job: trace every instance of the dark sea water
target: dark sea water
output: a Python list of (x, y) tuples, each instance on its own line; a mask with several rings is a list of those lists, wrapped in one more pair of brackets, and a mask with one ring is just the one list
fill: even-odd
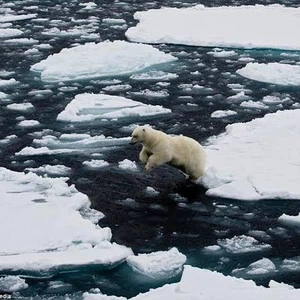
[[(77, 91), (61, 92), (58, 84), (48, 84), (41, 81), (38, 75), (30, 72), (30, 66), (48, 56), (76, 43), (83, 44), (87, 41), (77, 37), (50, 37), (40, 34), (44, 29), (54, 27), (50, 21), (39, 22), (28, 20), (14, 23), (14, 27), (25, 31), (24, 37), (37, 39), (40, 43), (50, 44), (53, 48), (40, 50), (41, 55), (27, 55), (23, 53), (33, 46), (0, 43), (0, 70), (15, 71), (13, 77), (22, 83), (14, 87), (8, 87), (1, 90), (13, 96), (13, 103), (31, 102), (37, 109), (32, 112), (20, 113), (5, 109), (7, 102), (0, 102), (0, 138), (15, 134), (19, 139), (0, 148), (0, 165), (9, 169), (21, 171), (28, 167), (37, 167), (47, 164), (60, 164), (72, 168), (69, 183), (74, 184), (78, 190), (88, 195), (94, 208), (106, 214), (98, 225), (111, 227), (114, 241), (132, 248), (135, 253), (147, 253), (176, 247), (187, 256), (187, 264), (229, 274), (235, 269), (244, 267), (264, 257), (271, 259), (276, 265), (286, 258), (295, 257), (300, 254), (300, 227), (287, 227), (277, 221), (283, 213), (294, 215), (300, 211), (300, 201), (267, 200), (256, 202), (206, 197), (204, 188), (187, 182), (182, 174), (170, 166), (159, 167), (149, 174), (141, 170), (137, 172), (122, 171), (117, 164), (126, 158), (138, 162), (139, 147), (127, 145), (105, 152), (102, 158), (109, 162), (111, 167), (98, 170), (90, 170), (82, 167), (82, 162), (92, 158), (86, 153), (62, 155), (19, 157), (14, 154), (27, 146), (31, 146), (34, 132), (49, 128), (57, 136), (63, 133), (83, 133), (119, 137), (129, 136), (130, 132), (123, 130), (126, 125), (147, 123), (170, 134), (186, 134), (205, 144), (208, 137), (222, 133), (228, 124), (248, 121), (276, 110), (246, 110), (224, 99), (235, 94), (227, 87), (227, 83), (239, 83), (251, 91), (252, 100), (261, 100), (265, 95), (275, 94), (281, 97), (288, 95), (292, 101), (284, 103), (282, 109), (290, 109), (293, 103), (299, 103), (299, 88), (282, 87), (255, 82), (236, 75), (235, 71), (247, 64), (236, 59), (218, 59), (209, 54), (209, 48), (174, 45), (156, 45), (159, 49), (180, 58), (177, 62), (160, 66), (158, 69), (178, 74), (178, 78), (171, 81), (168, 87), (161, 88), (148, 81), (133, 81), (128, 76), (112, 77), (132, 86), (131, 93), (146, 89), (168, 91), (169, 96), (165, 98), (142, 97), (125, 92), (111, 93), (149, 104), (158, 104), (171, 109), (173, 114), (141, 119), (126, 118), (115, 122), (93, 122), (73, 126), (56, 121), (56, 117), (78, 93), (99, 93), (103, 87), (92, 80), (66, 83), (71, 87), (78, 87)], [(186, 7), (201, 3), (210, 6), (258, 4), (272, 4), (276, 1), (150, 1), (93, 1), (98, 5), (95, 11), (82, 11), (79, 7), (80, 1), (37, 1), (11, 1), (13, 9), (20, 14), (37, 13), (39, 18), (60, 20), (57, 26), (64, 31), (74, 25), (73, 19), (84, 19), (88, 23), (89, 16), (96, 16), (100, 20), (95, 32), (100, 34), (100, 38), (92, 41), (125, 40), (125, 28), (114, 28), (100, 21), (104, 18), (125, 18), (128, 28), (136, 24), (133, 15), (136, 11), (165, 6)], [(27, 278), (29, 288), (19, 293), (19, 298), (36, 297), (35, 299), (64, 297), (67, 293), (71, 299), (80, 298), (82, 293), (98, 287), (105, 294), (129, 297), (166, 283), (179, 281), (180, 276), (164, 281), (155, 281), (132, 272), (125, 263), (110, 270), (100, 270), (88, 266), (70, 273), (58, 274), (50, 278)], [(225, 252), (221, 255), (203, 251), (204, 247), (217, 244), (217, 240), (243, 234), (249, 236), (251, 231), (266, 232), (271, 238), (267, 241), (273, 248), (269, 251), (235, 255)], [(300, 56), (289, 58), (281, 56), (288, 51), (235, 49), (239, 56), (253, 57), (257, 62), (278, 62), (284, 59), (298, 62)], [(265, 286), (271, 278), (300, 287), (299, 272), (277, 272), (269, 275), (248, 277)], [(40, 128), (19, 128), (17, 124), (21, 115), (40, 121)], [(234, 109), (239, 113), (233, 117), (222, 119), (211, 119), (211, 113), (218, 110)], [(180, 88), (180, 84), (199, 84), (214, 91), (187, 93)], [(52, 93), (36, 97), (28, 92), (40, 89), (50, 89)], [(151, 196), (144, 191), (149, 186), (160, 192), (158, 196)], [(299, 1), (283, 1), (286, 6), (299, 6)], [(0, 10), (8, 6), (8, 1), (0, 0)], [(50, 287), (56, 281), (61, 282), (60, 287)], [(190, 72), (200, 71), (201, 75), (197, 77)], [(198, 106), (186, 105), (190, 101)], [(261, 234), (258, 240), (265, 241)], [(198, 63), (203, 63), (205, 67), (199, 67)], [(135, 201), (123, 201), (129, 198)], [(38, 5), (38, 9), (30, 8)]]

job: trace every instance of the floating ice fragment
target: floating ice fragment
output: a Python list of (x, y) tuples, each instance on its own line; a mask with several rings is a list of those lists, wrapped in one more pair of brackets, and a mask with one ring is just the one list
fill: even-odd
[(233, 270), (232, 273), (235, 276), (239, 276), (243, 277), (246, 275), (253, 275), (257, 276), (264, 275), (276, 272), (276, 267), (274, 263), (269, 259), (268, 258), (264, 258), (250, 264), (249, 266), (245, 268), (237, 269)]
[(36, 127), (40, 125), (40, 122), (36, 120), (24, 120), (18, 123), (18, 125), (22, 127)]
[(43, 174), (64, 176), (68, 175), (71, 171), (71, 168), (67, 167), (63, 165), (43, 165), (43, 166), (36, 168), (26, 168), (25, 171), (33, 172), (34, 173), (39, 174)]
[(3, 293), (11, 293), (19, 291), (28, 287), (28, 284), (25, 282), (26, 281), (18, 276), (6, 276), (0, 278), (0, 292)]
[(125, 159), (122, 161), (118, 162), (118, 165), (120, 169), (132, 171), (137, 171), (138, 169), (138, 168), (135, 162), (133, 161), (128, 160), (130, 159)]
[(31, 103), (27, 102), (29, 103), (15, 103), (7, 105), (6, 107), (11, 110), (22, 111), (24, 112), (29, 110), (33, 110), (34, 108), (34, 107)]
[(27, 20), (32, 19), (36, 17), (36, 14), (19, 15), (5, 14), (7, 15), (1, 15), (0, 18), (0, 23), (12, 22), (16, 21)]
[(244, 108), (255, 109), (268, 109), (268, 106), (263, 103), (259, 101), (255, 101), (249, 100), (248, 101), (244, 101), (239, 105)]
[(127, 258), (127, 262), (132, 269), (137, 272), (155, 279), (165, 279), (173, 277), (177, 275), (182, 271), (182, 267), (186, 260), (186, 256), (179, 252), (177, 248), (173, 248), (168, 251), (163, 251), (153, 252), (149, 254), (139, 254), (136, 256), (130, 256)]
[(76, 95), (75, 97), (58, 116), (56, 120), (68, 122), (83, 122), (92, 121), (96, 119), (106, 119), (121, 118), (135, 116), (139, 116), (139, 117), (171, 113), (171, 110), (158, 105), (148, 105), (119, 96), (114, 96), (102, 94), (86, 94), (88, 93)]
[(162, 71), (150, 71), (150, 72), (134, 74), (131, 77), (130, 75), (130, 79), (144, 81), (166, 81), (178, 78), (178, 75), (174, 73), (169, 73)]
[(296, 65), (285, 64), (279, 63), (266, 63), (268, 64), (260, 63), (249, 63), (243, 68), (238, 70), (237, 73), (242, 76), (253, 80), (268, 83), (282, 85), (287, 86), (291, 85), (292, 86), (296, 86), (300, 85), (300, 66)]
[(103, 160), (92, 160), (90, 161), (84, 161), (83, 164), (84, 165), (90, 168), (95, 169), (102, 168), (107, 166), (110, 164), (107, 161)]
[(7, 80), (1, 79), (0, 80), (0, 87), (1, 87), (13, 86), (18, 84), (20, 83), (13, 78), (12, 78)]
[(222, 118), (232, 116), (237, 114), (237, 112), (230, 110), (220, 110), (213, 112), (211, 115), (212, 118)]
[[(131, 41), (156, 44), (161, 43), (182, 44), (194, 46), (222, 47), (245, 48), (268, 48), (296, 50), (300, 50), (300, 40), (295, 38), (294, 32), (294, 28), (300, 27), (300, 8), (294, 8), (277, 5), (265, 6), (261, 5), (205, 7), (201, 4), (196, 6), (187, 8), (170, 8), (152, 9), (134, 14), (134, 18), (140, 22), (134, 27), (129, 28), (126, 32), (126, 37)], [(219, 19), (219, 23), (214, 22)]]
[[(41, 72), (41, 79), (45, 81), (51, 82), (68, 81), (73, 80), (88, 79), (98, 77), (105, 77), (117, 75), (123, 75), (137, 72), (153, 65), (164, 63), (176, 60), (176, 58), (157, 49), (148, 45), (130, 43), (123, 41), (117, 41), (111, 42), (107, 41), (96, 44), (94, 43), (89, 43), (72, 48), (64, 49), (59, 53), (51, 55), (46, 59), (32, 66), (30, 70), (37, 72)], [(74, 61), (76, 62), (74, 66)]]
[(11, 28), (4, 29), (0, 28), (0, 38), (8, 38), (18, 36), (23, 34), (24, 33), (20, 30), (16, 29), (9, 29)]
[(232, 238), (220, 239), (218, 240), (218, 244), (228, 252), (233, 254), (237, 254), (253, 252), (269, 250), (271, 249), (271, 245), (263, 243), (259, 243), (255, 238), (243, 235), (239, 236), (235, 236)]

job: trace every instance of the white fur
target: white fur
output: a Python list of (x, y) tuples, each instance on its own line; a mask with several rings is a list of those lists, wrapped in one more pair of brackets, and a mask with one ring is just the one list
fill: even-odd
[(141, 143), (143, 147), (139, 155), (141, 162), (145, 164), (145, 169), (149, 171), (158, 166), (168, 163), (181, 170), (188, 175), (190, 179), (194, 181), (201, 177), (204, 173), (206, 161), (206, 156), (203, 147), (194, 139), (184, 136), (170, 136), (161, 131), (152, 128), (148, 126), (139, 126), (133, 131), (132, 136), (131, 143)]

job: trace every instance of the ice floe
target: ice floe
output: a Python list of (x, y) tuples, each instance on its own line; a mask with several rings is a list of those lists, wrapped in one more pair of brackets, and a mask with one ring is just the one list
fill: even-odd
[[(151, 9), (147, 11), (135, 13), (134, 18), (140, 22), (137, 25), (128, 29), (125, 36), (132, 41), (148, 43), (163, 43), (182, 44), (194, 46), (223, 47), (246, 48), (274, 48), (294, 50), (300, 50), (300, 42), (294, 36), (293, 31), (296, 26), (300, 26), (299, 8), (290, 8), (279, 5), (261, 6), (263, 5), (247, 6), (235, 6), (205, 7), (202, 5), (198, 5), (188, 8), (173, 8)], [(218, 20), (217, 24), (214, 20)], [(239, 24), (238, 28), (235, 24)]]
[(293, 110), (291, 111), (280, 111), (272, 114), (268, 114), (262, 118), (255, 119), (249, 122), (233, 124), (226, 127), (226, 132), (218, 136), (209, 138), (206, 150), (208, 157), (208, 168), (201, 182), (208, 188), (207, 195), (246, 200), (272, 199), (276, 198), (285, 199), (300, 199), (300, 188), (298, 182), (300, 176), (299, 139), (300, 125), (299, 121), (300, 115), (300, 110)]
[(75, 97), (58, 116), (56, 120), (68, 122), (77, 122), (92, 121), (96, 119), (116, 119), (135, 116), (136, 117), (150, 116), (168, 113), (171, 113), (171, 110), (158, 105), (149, 105), (120, 96), (114, 96), (103, 94), (90, 94), (86, 93), (77, 95)]
[(64, 49), (59, 53), (51, 55), (46, 59), (32, 66), (30, 70), (37, 72), (41, 72), (41, 79), (45, 81), (51, 82), (68, 81), (72, 80), (89, 79), (97, 77), (105, 77), (109, 76), (131, 74), (142, 70), (153, 65), (170, 62), (176, 60), (176, 58), (157, 49), (149, 45), (130, 43), (123, 41), (115, 41), (113, 42), (108, 41), (99, 43), (89, 43), (72, 48)]
[(279, 63), (248, 63), (244, 68), (237, 70), (237, 73), (242, 76), (253, 80), (268, 83), (287, 86), (296, 86), (300, 85), (300, 66), (296, 65), (287, 64)]
[(73, 269), (81, 265), (90, 264), (109, 267), (124, 260), (127, 256), (132, 254), (131, 249), (115, 244), (110, 243), (111, 233), (110, 228), (101, 228), (89, 219), (82, 216), (79, 210), (89, 210), (90, 203), (87, 196), (77, 191), (74, 186), (69, 186), (66, 182), (69, 178), (44, 178), (32, 173), (25, 174), (11, 171), (0, 167), (0, 191), (1, 197), (0, 208), (0, 223), (1, 227), (0, 238), (6, 243), (1, 243), (0, 250), (0, 270), (7, 272), (13, 271), (22, 273), (31, 271), (41, 275), (56, 272), (61, 269)]
[[(270, 299), (281, 299), (298, 300), (300, 296), (300, 290), (288, 285), (271, 280), (268, 287), (258, 286), (252, 281), (224, 275), (215, 271), (206, 270), (186, 265), (184, 268), (182, 277), (179, 283), (167, 284), (159, 288), (150, 290), (149, 292), (140, 294), (130, 299), (133, 300), (183, 300), (218, 299), (227, 300), (238, 299), (242, 296), (243, 300)], [(83, 296), (84, 300), (126, 300), (126, 298), (112, 296), (108, 296), (101, 294), (84, 293)]]
[(300, 50), (300, 41), (296, 39), (293, 33), (295, 27), (300, 26), (299, 8), (291, 8), (279, 5), (261, 6), (263, 5), (247, 6), (233, 6), (205, 7), (202, 5), (198, 5), (188, 8), (170, 8), (152, 9), (134, 14), (134, 18), (140, 22), (137, 25), (128, 29), (125, 36), (132, 41), (150, 43), (164, 43), (181, 44), (197, 46), (220, 47), (249, 48), (275, 48), (293, 50)]
[(147, 254), (139, 254), (136, 256), (130, 256), (127, 258), (127, 262), (132, 269), (137, 272), (155, 279), (164, 279), (173, 277), (179, 274), (182, 270), (183, 265), (186, 261), (186, 256), (179, 252), (177, 248), (173, 248), (167, 251), (160, 251)]
[(59, 137), (51, 135), (42, 136), (41, 138), (33, 140), (34, 147), (29, 146), (24, 148), (15, 154), (18, 155), (24, 155), (28, 156), (35, 155), (43, 155), (77, 153), (95, 153), (100, 152), (114, 148), (126, 144), (130, 141), (130, 137), (119, 138), (107, 137), (103, 135), (95, 136), (91, 136), (88, 134), (63, 134)]

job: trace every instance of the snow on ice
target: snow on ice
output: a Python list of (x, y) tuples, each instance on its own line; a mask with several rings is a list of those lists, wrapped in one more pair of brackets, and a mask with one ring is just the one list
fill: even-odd
[(292, 8), (279, 5), (261, 6), (263, 5), (247, 6), (235, 6), (205, 7), (201, 4), (190, 8), (170, 8), (152, 9), (134, 14), (134, 18), (140, 22), (137, 25), (128, 29), (126, 33), (127, 38), (132, 41), (157, 44), (162, 43), (181, 44), (195, 46), (222, 47), (245, 48), (269, 48), (293, 50), (300, 50), (300, 40), (295, 38), (294, 32), (294, 28), (300, 27), (300, 8)]
[(106, 41), (99, 43), (89, 43), (72, 48), (64, 49), (59, 53), (51, 55), (46, 59), (32, 66), (30, 70), (37, 72), (41, 72), (41, 80), (49, 82), (70, 81), (74, 80), (87, 79), (98, 77), (131, 74), (142, 70), (153, 65), (170, 62), (176, 60), (176, 58), (157, 49), (149, 45), (130, 43), (123, 41), (116, 41), (112, 42)]
[(149, 105), (120, 96), (114, 96), (103, 94), (90, 94), (86, 93), (77, 95), (75, 97), (58, 116), (56, 120), (68, 122), (75, 122), (92, 121), (96, 119), (116, 119), (126, 117), (139, 116), (137, 117), (156, 115), (160, 114), (171, 113), (171, 110), (158, 105)]
[(127, 256), (132, 254), (131, 249), (115, 244), (110, 243), (111, 233), (110, 228), (101, 228), (87, 218), (83, 218), (80, 211), (89, 209), (90, 203), (87, 196), (77, 191), (74, 186), (69, 186), (66, 182), (69, 178), (44, 178), (32, 173), (25, 174), (8, 170), (4, 168), (0, 168), (0, 216), (1, 229), (0, 234), (1, 243), (0, 252), (0, 270), (5, 272), (13, 270), (23, 272), (33, 271), (38, 272), (55, 272), (59, 269), (72, 269), (79, 265), (92, 264), (111, 266), (124, 260)]
[(268, 64), (260, 63), (248, 63), (244, 68), (237, 70), (237, 73), (242, 76), (253, 80), (268, 83), (287, 86), (300, 86), (300, 65), (295, 65), (279, 63), (266, 63)]
[(299, 184), (300, 172), (299, 168), (300, 162), (299, 152), (300, 110), (292, 110), (290, 111), (280, 111), (275, 113), (269, 114), (262, 118), (255, 119), (249, 122), (233, 124), (226, 127), (226, 132), (219, 136), (211, 137), (208, 141), (206, 149), (208, 157), (208, 168), (206, 173), (200, 181), (204, 186), (208, 188), (207, 195), (244, 200), (275, 199), (273, 198), (288, 199), (300, 199), (300, 189)]

